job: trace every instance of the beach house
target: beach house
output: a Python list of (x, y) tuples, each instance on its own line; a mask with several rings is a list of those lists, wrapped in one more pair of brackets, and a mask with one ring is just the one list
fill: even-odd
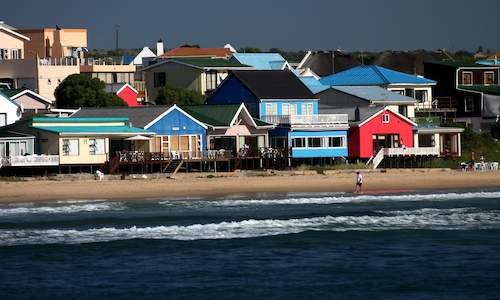
[(243, 103), (252, 116), (268, 123), (276, 125), (275, 129), (269, 132), (271, 148), (288, 149), (292, 158), (300, 159), (309, 158), (333, 158), (347, 155), (347, 116), (331, 115), (318, 116), (318, 99), (291, 70), (253, 70), (251, 71), (233, 71), (229, 76), (206, 102), (210, 105), (217, 104), (230, 104)]
[(333, 87), (338, 86), (378, 86), (397, 93), (416, 99), (415, 108), (418, 110), (432, 109), (433, 92), (433, 88), (436, 84), (436, 81), (419, 76), (404, 73), (389, 69), (376, 65), (362, 65), (344, 71), (320, 78), (320, 82), (324, 85)]
[(0, 89), (6, 96), (10, 97), (10, 99), (21, 107), (23, 117), (32, 115), (41, 112), (48, 112), (51, 107), (51, 101), (36, 93), (28, 89)]
[(131, 85), (127, 83), (112, 83), (110, 84), (106, 84), (105, 89), (108, 92), (112, 93), (116, 95), (124, 101), (127, 105), (127, 106), (132, 107), (140, 106), (143, 105), (138, 102), (138, 98), (139, 92)]
[(437, 106), (441, 108), (449, 108), (456, 111), (455, 120), (457, 122), (465, 123), (473, 129), (478, 131), (486, 129), (499, 120), (500, 114), (500, 87), (499, 82), (500, 70), (500, 66), (494, 65), (489, 66), (475, 63), (455, 61), (434, 61), (434, 62), (424, 62), (425, 77), (435, 79), (438, 83), (435, 88), (435, 93), (437, 100)]

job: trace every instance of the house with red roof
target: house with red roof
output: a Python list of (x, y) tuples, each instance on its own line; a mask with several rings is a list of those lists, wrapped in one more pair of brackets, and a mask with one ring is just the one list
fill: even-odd
[(170, 50), (166, 52), (159, 57), (164, 58), (190, 58), (195, 57), (216, 58), (223, 58), (227, 59), (231, 57), (232, 53), (230, 48), (202, 48), (195, 46), (182, 46), (177, 48)]

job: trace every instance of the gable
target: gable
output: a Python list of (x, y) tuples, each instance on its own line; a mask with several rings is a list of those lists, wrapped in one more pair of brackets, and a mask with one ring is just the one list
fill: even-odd
[[(358, 126), (360, 127), (364, 126), (368, 127), (375, 126), (386, 126), (403, 127), (407, 127), (412, 128), (417, 126), (417, 124), (400, 114), (393, 111), (389, 109), (383, 109), (373, 115), (360, 123)], [(384, 115), (389, 115), (389, 122), (385, 123), (383, 121)]]
[(192, 134), (204, 134), (206, 131), (206, 127), (197, 120), (176, 106), (174, 106), (168, 111), (159, 117), (154, 121), (146, 126), (147, 129), (154, 132), (159, 135), (169, 135)]
[(207, 101), (208, 104), (231, 104), (250, 103), (254, 103), (258, 102), (258, 98), (245, 86), (242, 83), (239, 79), (232, 75), (230, 75), (224, 80)]
[(43, 109), (48, 109), (51, 105), (40, 99), (39, 99), (33, 95), (28, 93), (26, 93), (14, 99), (14, 102), (21, 106), (24, 110)]

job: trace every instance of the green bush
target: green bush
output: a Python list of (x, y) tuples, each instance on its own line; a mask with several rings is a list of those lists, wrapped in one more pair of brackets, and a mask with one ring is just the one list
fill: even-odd
[(180, 105), (190, 105), (203, 104), (207, 97), (194, 90), (188, 90), (168, 85), (163, 87), (159, 91), (158, 96), (155, 101), (156, 105), (171, 105), (175, 104)]

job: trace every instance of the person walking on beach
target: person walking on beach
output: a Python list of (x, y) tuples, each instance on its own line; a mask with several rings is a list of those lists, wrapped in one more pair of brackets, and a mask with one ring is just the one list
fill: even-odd
[(356, 185), (354, 193), (357, 194), (362, 192), (362, 189), (363, 177), (360, 173), (359, 171), (357, 172), (356, 173)]

